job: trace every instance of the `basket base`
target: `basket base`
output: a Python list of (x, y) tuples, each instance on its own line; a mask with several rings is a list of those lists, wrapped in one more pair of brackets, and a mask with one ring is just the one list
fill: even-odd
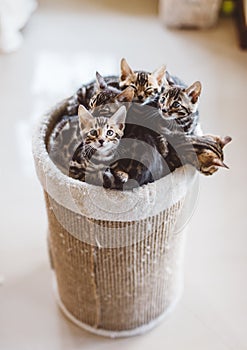
[(143, 334), (153, 329), (167, 317), (173, 310), (180, 299), (182, 295), (183, 290), (183, 286), (182, 282), (177, 294), (177, 298), (173, 302), (165, 311), (165, 312), (158, 317), (147, 324), (141, 326), (130, 330), (114, 331), (97, 328), (90, 326), (82, 322), (77, 319), (68, 311), (66, 307), (61, 300), (58, 291), (55, 274), (53, 271), (53, 292), (57, 303), (60, 309), (67, 318), (76, 325), (84, 330), (97, 335), (106, 337), (111, 338), (119, 338), (135, 336)]

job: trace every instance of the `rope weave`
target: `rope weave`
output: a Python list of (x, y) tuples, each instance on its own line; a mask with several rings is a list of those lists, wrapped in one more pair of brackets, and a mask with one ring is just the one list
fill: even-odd
[[(58, 204), (45, 192), (49, 225), (49, 235), (50, 250), (55, 271), (61, 301), (68, 311), (79, 321), (97, 329), (116, 331), (131, 330), (149, 323), (163, 314), (176, 299), (180, 290), (181, 278), (181, 271), (180, 260), (183, 243), (183, 234), (173, 235), (173, 229), (184, 201), (179, 201), (168, 209), (153, 217), (138, 221), (128, 222), (97, 221), (96, 227), (94, 220), (90, 220), (84, 216), (80, 216), (79, 224), (77, 214)], [(126, 238), (131, 233), (136, 236), (136, 242), (112, 248), (93, 245), (83, 240), (83, 232), (96, 236), (100, 230), (105, 231), (107, 238), (107, 230), (111, 232), (114, 225), (123, 226), (123, 241), (126, 233)], [(58, 219), (65, 216), (68, 226), (78, 225), (82, 235), (79, 239), (66, 230)], [(150, 234), (150, 222), (152, 229)], [(148, 229), (148, 234), (144, 234)]]

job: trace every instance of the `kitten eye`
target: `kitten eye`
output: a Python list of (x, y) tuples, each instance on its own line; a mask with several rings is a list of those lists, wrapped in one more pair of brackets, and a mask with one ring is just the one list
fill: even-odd
[(176, 108), (180, 107), (180, 103), (176, 101), (172, 104), (172, 108)]
[(151, 87), (149, 87), (145, 89), (145, 92), (150, 92), (154, 89)]
[(114, 133), (113, 130), (107, 130), (107, 131), (106, 135), (109, 136), (113, 136)]
[(91, 109), (94, 105), (96, 100), (96, 98), (91, 98), (90, 102), (89, 103), (89, 107), (91, 107)]
[(130, 84), (131, 87), (134, 88), (135, 91), (137, 91), (137, 87), (133, 84)]
[(97, 137), (97, 131), (94, 129), (93, 129), (89, 132), (91, 136)]

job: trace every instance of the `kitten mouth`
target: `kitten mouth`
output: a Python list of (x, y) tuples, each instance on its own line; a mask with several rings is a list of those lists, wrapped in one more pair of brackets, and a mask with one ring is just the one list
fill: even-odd
[(176, 116), (172, 116), (165, 114), (163, 114), (164, 119), (169, 120), (175, 120), (178, 118)]

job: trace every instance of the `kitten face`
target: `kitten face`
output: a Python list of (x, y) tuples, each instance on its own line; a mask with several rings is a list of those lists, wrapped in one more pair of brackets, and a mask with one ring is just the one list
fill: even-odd
[(189, 87), (185, 88), (178, 86), (173, 86), (167, 85), (164, 92), (160, 94), (158, 102), (158, 107), (162, 112), (163, 117), (175, 119), (188, 116), (189, 115), (196, 112), (198, 108), (199, 97), (201, 93), (201, 86), (200, 82), (196, 82)]
[[(121, 102), (131, 102), (134, 97), (134, 89), (130, 87), (127, 88), (123, 91), (117, 89), (107, 84), (102, 76), (96, 71), (96, 79), (98, 86), (98, 90), (92, 97), (89, 103), (89, 106), (92, 112), (96, 108), (100, 106), (104, 106), (105, 112), (109, 114), (115, 113), (117, 109), (121, 106)], [(101, 107), (102, 113), (104, 112)]]
[(93, 117), (92, 115), (84, 106), (80, 105), (78, 111), (79, 123), (82, 137), (85, 145), (89, 145), (92, 149), (96, 150), (99, 155), (104, 156), (108, 155), (117, 148), (122, 137), (124, 132), (126, 115), (126, 108), (123, 106), (118, 109), (110, 118), (104, 117)]
[(231, 137), (227, 136), (225, 138), (221, 138), (217, 136), (216, 136), (209, 135), (204, 137), (207, 138), (211, 141), (213, 141), (208, 148), (201, 149), (197, 154), (198, 161), (200, 169), (199, 170), (205, 175), (211, 175), (219, 169), (219, 167), (223, 167), (228, 168), (228, 166), (223, 162), (224, 158), (223, 149), (230, 141), (231, 143)]
[(142, 102), (147, 98), (159, 92), (163, 83), (163, 79), (165, 74), (165, 66), (161, 66), (160, 68), (156, 70), (152, 73), (148, 73), (143, 71), (133, 71), (130, 67), (124, 57), (121, 61), (121, 68), (120, 87), (126, 87), (131, 86), (134, 90), (135, 100)]

